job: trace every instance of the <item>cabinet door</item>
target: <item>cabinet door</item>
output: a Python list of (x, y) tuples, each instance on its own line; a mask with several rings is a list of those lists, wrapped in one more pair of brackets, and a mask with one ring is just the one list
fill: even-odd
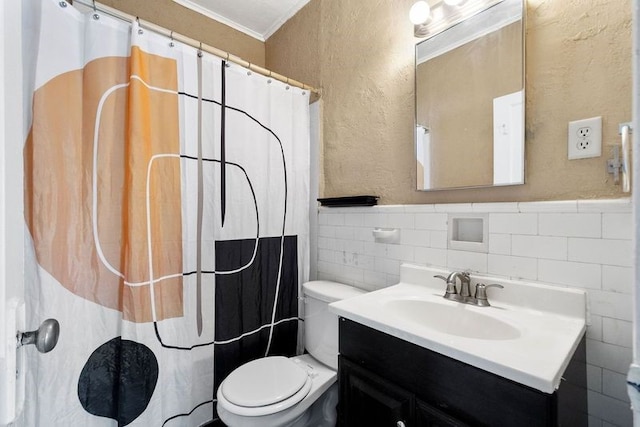
[(426, 403), (416, 399), (416, 426), (425, 427), (468, 427), (468, 425), (456, 419), (436, 408)]
[(347, 427), (363, 426), (392, 427), (412, 426), (412, 422), (414, 414), (414, 398), (413, 394), (352, 363), (340, 356), (339, 375), (340, 398), (339, 403), (339, 418), (342, 426)]

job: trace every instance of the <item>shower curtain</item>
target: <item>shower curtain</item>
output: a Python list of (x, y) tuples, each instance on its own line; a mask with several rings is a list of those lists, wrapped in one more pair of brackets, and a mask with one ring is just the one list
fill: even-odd
[(83, 12), (60, 0), (29, 0), (24, 2), (24, 51), (30, 126), (24, 147), (25, 177), (25, 218), (27, 229), (26, 301), (29, 327), (51, 317), (61, 322), (59, 345), (50, 353), (41, 356), (28, 348), (27, 395), (24, 417), (27, 426), (198, 426), (215, 417), (215, 390), (227, 374), (242, 363), (266, 355), (294, 355), (298, 350), (298, 290), (308, 275), (309, 124), (308, 94), (143, 28), (91, 10)]

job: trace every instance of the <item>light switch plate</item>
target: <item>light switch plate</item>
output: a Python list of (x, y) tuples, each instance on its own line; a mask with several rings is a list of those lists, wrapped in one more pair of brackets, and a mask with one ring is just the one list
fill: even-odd
[(601, 156), (602, 144), (602, 117), (598, 116), (592, 118), (569, 122), (568, 129), (568, 159), (581, 159)]

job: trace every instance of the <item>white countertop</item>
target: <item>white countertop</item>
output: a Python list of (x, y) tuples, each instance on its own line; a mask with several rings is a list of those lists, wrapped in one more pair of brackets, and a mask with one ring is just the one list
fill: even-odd
[[(380, 290), (330, 304), (330, 310), (338, 315), (388, 334), (546, 393), (553, 393), (559, 386), (561, 378), (586, 329), (586, 295), (585, 291), (534, 283), (528, 283), (472, 274), (472, 293), (476, 282), (503, 284), (504, 289), (489, 288), (487, 292), (492, 307), (479, 307), (442, 299), (446, 285), (442, 280), (432, 278), (435, 274), (446, 275), (447, 271), (403, 264), (399, 284)], [(519, 336), (503, 339), (486, 339), (453, 335), (436, 330), (425, 322), (421, 322), (389, 309), (389, 301), (412, 300), (446, 305), (454, 319), (466, 309), (508, 324), (517, 329)], [(442, 318), (441, 323), (452, 319)]]

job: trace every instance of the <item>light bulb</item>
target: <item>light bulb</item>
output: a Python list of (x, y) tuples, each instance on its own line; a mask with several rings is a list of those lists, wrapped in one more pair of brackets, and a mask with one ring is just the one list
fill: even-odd
[(425, 1), (418, 1), (411, 7), (409, 15), (410, 20), (414, 25), (418, 25), (426, 23), (430, 15), (430, 9), (429, 4)]
[(456, 6), (464, 2), (464, 0), (444, 0), (445, 3), (450, 6)]

